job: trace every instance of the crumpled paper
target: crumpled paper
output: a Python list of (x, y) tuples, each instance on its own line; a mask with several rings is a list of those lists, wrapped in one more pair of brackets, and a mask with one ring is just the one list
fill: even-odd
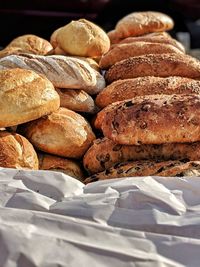
[(59, 172), (43, 171), (26, 171), (0, 168), (0, 267), (10, 267), (17, 266), (21, 267), (96, 266), (127, 266), (200, 266), (200, 177), (140, 177), (105, 180), (89, 184), (85, 186), (80, 181)]

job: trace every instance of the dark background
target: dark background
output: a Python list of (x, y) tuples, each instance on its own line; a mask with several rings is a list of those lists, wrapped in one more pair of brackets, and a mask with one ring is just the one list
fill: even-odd
[(53, 31), (62, 26), (68, 23), (73, 19), (85, 18), (94, 22), (101, 26), (105, 31), (109, 31), (115, 27), (116, 22), (124, 16), (135, 11), (143, 11), (147, 10), (164, 12), (169, 15), (175, 20), (175, 28), (170, 32), (173, 37), (176, 37), (176, 32), (189, 32), (191, 39), (191, 48), (200, 48), (200, 21), (197, 20), (200, 18), (200, 0), (138, 0), (83, 0), (36, 0), (32, 1), (24, 0), (0, 0), (0, 46), (4, 47), (14, 38), (23, 34), (35, 34), (48, 40)]

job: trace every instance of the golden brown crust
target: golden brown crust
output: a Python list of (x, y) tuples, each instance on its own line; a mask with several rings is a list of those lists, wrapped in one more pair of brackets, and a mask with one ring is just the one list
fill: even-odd
[(198, 79), (200, 78), (200, 62), (196, 59), (188, 55), (182, 54), (172, 53), (170, 54), (152, 54), (134, 57), (129, 58), (116, 63), (107, 71), (105, 77), (107, 82), (110, 83), (116, 80), (147, 76), (167, 77), (172, 76), (178, 76), (191, 78)]
[(104, 117), (101, 127), (104, 136), (120, 144), (134, 145), (145, 144), (159, 144), (164, 143), (191, 142), (200, 141), (200, 96), (193, 94), (183, 95), (158, 95), (140, 96), (113, 104), (112, 110), (106, 111)]
[(112, 103), (132, 98), (138, 96), (148, 95), (155, 94), (200, 94), (200, 81), (188, 78), (180, 77), (176, 76), (164, 78), (160, 77), (147, 76), (145, 77), (141, 77), (130, 79), (118, 80), (112, 83), (103, 89), (97, 96), (95, 101), (97, 105), (101, 108), (105, 107)]
[(95, 140), (92, 145), (85, 154), (83, 160), (84, 167), (88, 172), (90, 174), (97, 173), (109, 168), (118, 163), (133, 160), (133, 161), (140, 160), (148, 159), (161, 160), (180, 160), (184, 159), (193, 160), (200, 160), (200, 142), (186, 143), (169, 143), (157, 145), (158, 144), (152, 145), (122, 145), (118, 144), (107, 138)]
[(95, 136), (88, 122), (79, 114), (65, 108), (60, 108), (58, 111), (54, 112), (47, 116), (26, 124), (21, 126), (21, 131), (23, 135), (27, 137), (27, 138), (35, 147), (44, 152), (60, 156), (74, 158), (81, 158), (87, 150), (95, 138)]
[(12, 126), (33, 120), (50, 113), (58, 109), (60, 105), (60, 99), (51, 82), (44, 77), (35, 73), (35, 72), (28, 70), (22, 69), (16, 68), (18, 69), (2, 70), (0, 72), (0, 114), (1, 112), (0, 121), (0, 127), (7, 127)]
[(105, 69), (107, 69), (116, 63), (122, 60), (126, 59), (130, 57), (134, 57), (143, 55), (154, 54), (173, 53), (182, 54), (184, 53), (174, 46), (170, 44), (160, 43), (147, 42), (141, 41), (136, 41), (138, 42), (134, 42), (119, 44), (117, 44), (105, 54), (102, 57), (99, 63), (100, 68)]
[(39, 169), (42, 170), (49, 170), (61, 172), (77, 179), (82, 181), (84, 177), (83, 173), (79, 164), (74, 160), (69, 159), (52, 155), (41, 153), (38, 154), (39, 162)]
[(187, 162), (178, 160), (176, 161), (152, 161), (149, 160), (145, 161), (137, 161), (125, 162), (117, 164), (101, 173), (95, 174), (85, 180), (84, 183), (88, 183), (100, 180), (127, 177), (150, 176), (160, 176), (171, 177), (196, 176), (200, 176), (200, 161), (189, 161)]
[(56, 90), (60, 97), (60, 106), (63, 107), (67, 108), (71, 110), (79, 112), (96, 113), (98, 109), (97, 108), (92, 97), (82, 90), (65, 89), (61, 89), (57, 88)]
[(169, 30), (173, 28), (174, 24), (172, 18), (165, 14), (159, 12), (155, 12), (149, 11), (147, 12), (134, 12), (127, 15), (121, 19), (120, 19), (116, 25), (115, 29), (120, 38), (123, 38), (131, 36), (137, 36), (142, 35), (153, 32), (161, 32)]
[(31, 143), (24, 137), (18, 134), (14, 133), (10, 133), (6, 131), (0, 131), (0, 167), (10, 168), (23, 169), (28, 169), (37, 170), (38, 168), (38, 160), (37, 155)]
[(53, 37), (56, 38), (59, 47), (69, 55), (88, 57), (98, 57), (105, 53), (109, 50), (110, 45), (110, 41), (107, 35), (102, 28), (91, 22), (85, 19), (80, 19), (76, 21), (72, 21), (68, 24), (64, 26), (56, 32)]

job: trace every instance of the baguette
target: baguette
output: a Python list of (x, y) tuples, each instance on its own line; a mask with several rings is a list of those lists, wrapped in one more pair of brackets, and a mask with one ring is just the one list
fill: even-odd
[(5, 57), (0, 59), (0, 69), (17, 68), (21, 68), (33, 70), (44, 75), (53, 83), (55, 87), (63, 88), (76, 89), (81, 89), (85, 90), (88, 94), (95, 94), (101, 91), (105, 86), (105, 81), (103, 77), (99, 72), (92, 68), (90, 66), (87, 62), (76, 58), (63, 56), (54, 55), (50, 56), (41, 56), (25, 54), (23, 55), (13, 55)]

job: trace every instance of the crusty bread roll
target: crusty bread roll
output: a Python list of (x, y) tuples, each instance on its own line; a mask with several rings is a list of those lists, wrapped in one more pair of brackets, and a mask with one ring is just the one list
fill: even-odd
[(30, 70), (15, 68), (17, 69), (3, 70), (0, 71), (0, 127), (7, 127), (12, 126), (33, 120), (57, 110), (60, 105), (60, 99), (58, 94), (55, 90), (51, 82), (44, 77)]
[(125, 38), (120, 38), (120, 33), (119, 35), (115, 29), (112, 30), (108, 32), (107, 33), (108, 37), (109, 37), (111, 45), (112, 44), (116, 44), (121, 42), (119, 41), (121, 41)]
[(47, 153), (65, 157), (76, 158), (81, 158), (87, 150), (95, 138), (95, 136), (88, 122), (80, 115), (72, 111), (65, 108), (60, 108), (58, 111), (54, 112), (47, 116), (21, 126), (20, 131), (36, 148)]
[(145, 144), (153, 144), (185, 142), (191, 142), (200, 141), (200, 96), (193, 94), (183, 95), (154, 95), (140, 96), (113, 104), (112, 109), (108, 111), (105, 110), (105, 114), (101, 126), (104, 136), (120, 144), (134, 145)]
[(152, 54), (128, 58), (114, 64), (106, 73), (105, 77), (107, 82), (110, 83), (116, 80), (132, 78), (146, 76), (154, 76), (161, 77), (178, 76), (192, 78), (196, 79), (200, 79), (200, 62), (199, 60), (188, 55), (182, 54), (173, 53), (169, 54)]
[(10, 133), (6, 131), (0, 131), (0, 167), (10, 168), (23, 169), (28, 169), (37, 170), (38, 168), (38, 158), (36, 153), (31, 143), (24, 137), (18, 134), (14, 133)]
[(159, 77), (149, 76), (144, 77), (140, 77), (131, 79), (118, 80), (112, 83), (103, 89), (97, 96), (95, 101), (98, 107), (103, 108), (110, 104), (115, 102), (132, 98), (139, 96), (155, 94), (200, 94), (200, 81), (188, 78), (181, 77), (175, 76), (165, 78)]
[(53, 39), (56, 38), (59, 47), (69, 55), (73, 55), (87, 57), (98, 57), (105, 53), (109, 50), (110, 45), (110, 41), (107, 35), (104, 30), (95, 24), (85, 19), (80, 19), (76, 21), (72, 21), (68, 24), (62, 27), (54, 34)]
[(74, 111), (81, 112), (91, 113), (95, 113), (99, 110), (98, 109), (94, 102), (93, 98), (84, 91), (82, 90), (65, 89), (61, 89), (57, 88), (56, 90), (60, 97), (60, 106), (63, 107), (67, 108)]
[(51, 34), (50, 38), (50, 42), (54, 49), (58, 47), (59, 48), (58, 46), (57, 35), (59, 31), (60, 31), (62, 27), (61, 27), (57, 29)]
[(173, 28), (174, 24), (172, 18), (167, 15), (163, 13), (150, 11), (146, 12), (147, 11), (143, 12), (134, 12), (127, 15), (118, 21), (118, 22), (115, 27), (115, 29), (117, 33), (120, 38), (123, 38), (131, 36), (137, 36), (142, 35), (153, 32), (160, 32), (169, 30)]
[(168, 143), (157, 145), (158, 144), (152, 145), (123, 145), (117, 144), (108, 138), (104, 138), (95, 140), (92, 145), (85, 154), (83, 160), (84, 168), (91, 174), (97, 173), (109, 168), (118, 163), (133, 160), (133, 161), (140, 160), (148, 159), (161, 160), (180, 160), (184, 159), (193, 160), (200, 160), (200, 142), (184, 143)]
[(101, 180), (126, 177), (149, 176), (160, 176), (171, 177), (196, 176), (200, 176), (200, 161), (190, 161), (186, 162), (177, 160), (178, 161), (152, 161), (148, 160), (146, 161), (136, 161), (119, 163), (105, 171), (93, 175), (85, 180), (84, 183), (88, 183), (97, 181)]
[(83, 173), (79, 164), (74, 160), (69, 159), (48, 154), (42, 153), (38, 153), (39, 163), (39, 169), (42, 170), (49, 170), (54, 171), (61, 172), (77, 179), (81, 181), (82, 181), (84, 177)]
[(136, 41), (138, 42), (134, 42), (119, 44), (117, 44), (105, 54), (104, 54), (100, 60), (99, 64), (100, 68), (105, 69), (107, 69), (116, 63), (122, 60), (132, 57), (134, 57), (142, 55), (155, 54), (172, 53), (183, 54), (183, 52), (174, 46), (170, 44), (160, 43), (155, 43), (143, 41)]
[(5, 57), (0, 59), (0, 69), (16, 68), (17, 67), (19, 68), (30, 69), (44, 75), (53, 83), (55, 87), (61, 88), (78, 89), (83, 89), (90, 94), (95, 94), (101, 91), (105, 86), (105, 81), (103, 76), (86, 62), (82, 60), (76, 58), (63, 56), (54, 55), (50, 56), (39, 56), (26, 54), (22, 56), (13, 55)]
[(17, 37), (10, 42), (7, 46), (6, 48), (20, 48), (22, 53), (28, 53), (40, 55), (45, 55), (49, 53), (53, 48), (51, 44), (46, 40), (42, 38), (32, 34), (27, 34), (25, 35), (24, 35)]

